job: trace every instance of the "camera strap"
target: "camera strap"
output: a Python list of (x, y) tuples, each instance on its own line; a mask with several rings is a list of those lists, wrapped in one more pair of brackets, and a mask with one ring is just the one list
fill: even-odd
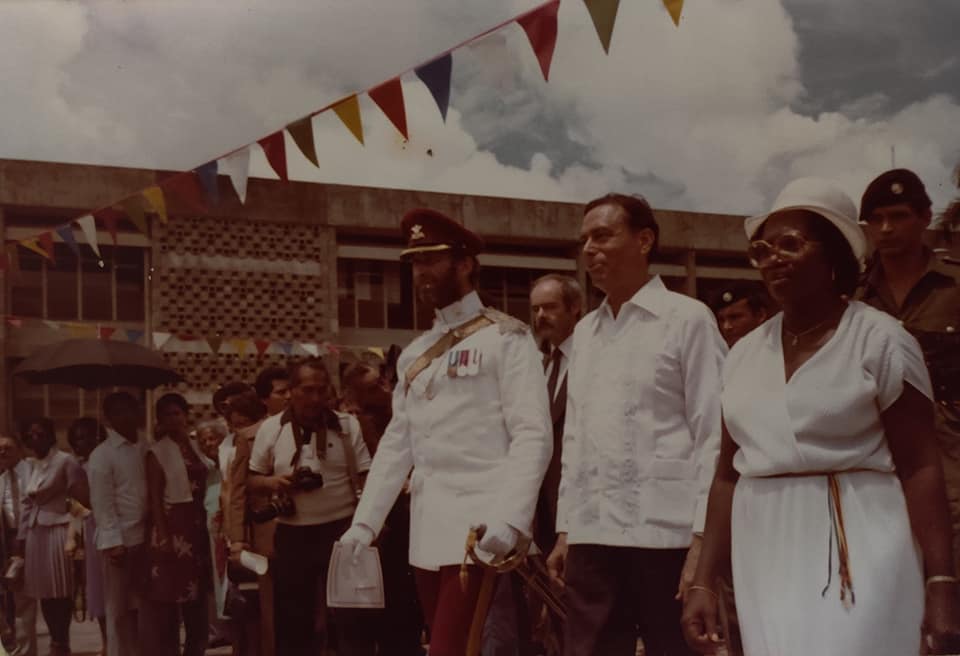
[(344, 451), (349, 479), (351, 484), (351, 488), (354, 494), (355, 503), (358, 503), (362, 493), (362, 486), (359, 474), (356, 453), (351, 442), (349, 431), (344, 429), (342, 419), (341, 421), (341, 427), (338, 434), (342, 442), (342, 447)]

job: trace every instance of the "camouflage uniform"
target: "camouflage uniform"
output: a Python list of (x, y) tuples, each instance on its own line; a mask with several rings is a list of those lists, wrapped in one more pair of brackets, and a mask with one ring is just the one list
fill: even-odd
[(934, 253), (930, 253), (927, 271), (906, 296), (902, 306), (898, 307), (887, 285), (879, 259), (868, 273), (860, 294), (861, 300), (897, 318), (920, 342), (933, 383), (936, 400), (936, 424), (938, 440), (941, 448), (948, 498), (952, 519), (954, 553), (960, 562), (960, 266), (941, 260)]

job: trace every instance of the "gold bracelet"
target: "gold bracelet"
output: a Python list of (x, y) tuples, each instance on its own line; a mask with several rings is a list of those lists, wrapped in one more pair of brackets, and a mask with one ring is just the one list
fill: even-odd
[(715, 599), (719, 600), (719, 595), (712, 590), (704, 586), (698, 585), (691, 585), (688, 587), (688, 591), (699, 590), (706, 592), (712, 595)]
[(949, 583), (953, 584), (960, 583), (960, 579), (954, 576), (942, 575), (935, 575), (927, 578), (925, 582), (925, 587), (929, 587), (931, 584), (940, 583)]

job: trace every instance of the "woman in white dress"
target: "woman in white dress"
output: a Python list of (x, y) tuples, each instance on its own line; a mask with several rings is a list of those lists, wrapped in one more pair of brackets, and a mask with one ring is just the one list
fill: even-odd
[(783, 311), (740, 340), (730, 352), (724, 368), (722, 447), (709, 501), (703, 548), (695, 579), (686, 596), (682, 623), (689, 645), (701, 653), (713, 653), (720, 643), (715, 580), (731, 564), (744, 654), (748, 656), (899, 656), (960, 651), (960, 607), (944, 485), (934, 434), (932, 393), (920, 346), (894, 319), (861, 303), (847, 300), (856, 286), (866, 245), (852, 200), (829, 183), (809, 178), (795, 181), (783, 190), (770, 213), (746, 220), (751, 259)]

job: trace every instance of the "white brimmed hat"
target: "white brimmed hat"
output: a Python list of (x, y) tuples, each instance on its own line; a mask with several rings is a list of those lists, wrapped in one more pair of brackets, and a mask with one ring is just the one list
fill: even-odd
[(867, 249), (867, 240), (857, 220), (857, 209), (852, 199), (834, 184), (825, 180), (811, 177), (797, 179), (789, 183), (779, 194), (769, 212), (748, 218), (744, 221), (744, 228), (748, 239), (752, 238), (755, 233), (769, 216), (777, 212), (788, 210), (805, 210), (818, 214), (836, 226), (849, 244), (862, 269)]

